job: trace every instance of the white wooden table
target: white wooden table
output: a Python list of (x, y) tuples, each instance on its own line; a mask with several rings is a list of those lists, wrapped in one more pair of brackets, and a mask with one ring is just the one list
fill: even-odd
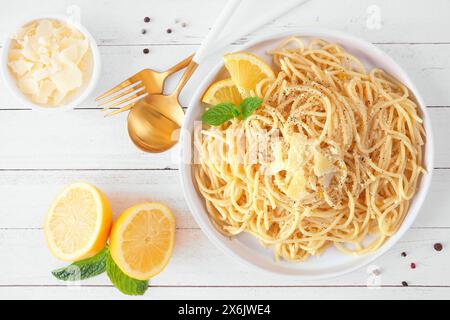
[[(183, 198), (178, 178), (177, 166), (171, 159), (171, 154), (152, 155), (140, 152), (129, 141), (126, 131), (126, 114), (105, 120), (91, 98), (73, 111), (65, 113), (42, 113), (27, 109), (10, 96), (4, 85), (0, 83), (0, 298), (127, 298), (111, 286), (105, 275), (81, 283), (68, 285), (53, 278), (49, 271), (64, 264), (52, 257), (45, 245), (42, 226), (45, 211), (59, 189), (75, 179), (85, 179), (97, 185), (108, 194), (116, 215), (127, 207), (144, 200), (162, 201), (172, 207), (177, 219), (177, 241), (173, 257), (165, 271), (152, 280), (152, 286), (143, 299), (192, 298), (312, 299), (324, 298), (450, 298), (450, 0), (313, 0), (255, 34), (295, 29), (301, 26), (320, 26), (345, 31), (372, 42), (388, 53), (406, 69), (421, 90), (430, 112), (436, 141), (436, 171), (429, 196), (414, 226), (396, 246), (368, 268), (334, 279), (305, 282), (257, 272), (233, 261), (215, 248), (202, 233), (191, 216)], [(101, 0), (40, 0), (0, 0), (0, 40), (4, 39), (6, 29), (22, 15), (49, 12), (65, 12), (67, 5), (76, 4), (81, 8), (82, 21), (98, 41), (104, 68), (95, 96), (144, 67), (163, 69), (193, 52), (214, 21), (224, 2), (217, 0)], [(199, 80), (198, 76), (192, 79), (183, 96), (185, 104)], [(444, 250), (440, 252), (433, 251), (434, 242), (443, 242)], [(377, 277), (370, 274), (374, 267), (382, 272)], [(203, 68), (209, 68), (216, 60), (212, 59)], [(418, 264), (415, 270), (409, 268), (411, 262)], [(402, 251), (409, 253), (405, 259), (399, 255)], [(150, 48), (149, 54), (143, 55), (143, 48)], [(152, 19), (147, 25), (143, 21), (146, 16)], [(402, 281), (407, 281), (410, 287), (402, 287)], [(257, 15), (261, 6), (249, 15)], [(251, 40), (254, 34), (239, 42)]]

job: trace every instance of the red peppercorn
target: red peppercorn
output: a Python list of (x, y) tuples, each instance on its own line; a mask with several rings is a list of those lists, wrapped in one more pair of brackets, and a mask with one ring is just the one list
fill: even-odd
[(440, 243), (435, 243), (434, 245), (434, 249), (437, 251), (441, 251), (443, 249), (443, 245)]
[(149, 23), (151, 19), (149, 17), (145, 17), (144, 20), (145, 23)]
[(416, 264), (414, 262), (410, 264), (411, 269), (415, 269), (416, 268)]

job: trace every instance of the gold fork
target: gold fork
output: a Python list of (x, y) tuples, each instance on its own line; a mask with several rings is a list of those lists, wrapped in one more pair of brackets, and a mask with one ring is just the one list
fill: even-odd
[(193, 55), (192, 55), (167, 70), (163, 72), (158, 72), (151, 69), (145, 69), (137, 73), (108, 91), (96, 98), (99, 106), (103, 106), (102, 112), (103, 111), (125, 104), (126, 105), (105, 115), (106, 116), (111, 116), (127, 110), (130, 110), (140, 99), (149, 94), (162, 94), (165, 80), (171, 75), (188, 66), (192, 59)]

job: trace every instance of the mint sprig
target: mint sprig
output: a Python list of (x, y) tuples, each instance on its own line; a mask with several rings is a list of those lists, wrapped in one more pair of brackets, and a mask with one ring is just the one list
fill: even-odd
[(108, 253), (106, 263), (106, 271), (109, 278), (116, 288), (120, 290), (123, 293), (129, 295), (143, 295), (148, 288), (149, 282), (148, 280), (140, 280), (134, 279), (125, 274), (117, 265), (112, 258)]
[(207, 123), (213, 126), (217, 126), (222, 124), (229, 120), (230, 120), (240, 115), (240, 110), (236, 106), (231, 103), (221, 103), (209, 109), (204, 113), (202, 117), (202, 121)]
[(247, 119), (262, 103), (264, 101), (260, 98), (256, 97), (251, 97), (243, 100), (240, 105), (241, 112), (243, 119)]
[(241, 117), (244, 119), (246, 119), (262, 104), (263, 100), (257, 97), (251, 97), (244, 99), (241, 103), (239, 107), (238, 107), (231, 103), (222, 103), (214, 106), (210, 108), (204, 113), (202, 117), (202, 121), (212, 126), (218, 126), (234, 118)]
[(84, 280), (101, 274), (106, 271), (106, 260), (108, 253), (108, 248), (107, 246), (94, 256), (77, 262), (75, 262), (68, 266), (52, 271), (53, 276), (60, 280), (65, 281), (73, 281)]
[(149, 282), (147, 279), (146, 281), (134, 279), (126, 275), (117, 265), (111, 257), (108, 246), (107, 246), (93, 257), (76, 262), (73, 263), (68, 266), (52, 271), (53, 276), (60, 280), (67, 281), (73, 281), (84, 280), (106, 272), (109, 278), (116, 288), (120, 290), (123, 293), (129, 295), (143, 295), (148, 288)]

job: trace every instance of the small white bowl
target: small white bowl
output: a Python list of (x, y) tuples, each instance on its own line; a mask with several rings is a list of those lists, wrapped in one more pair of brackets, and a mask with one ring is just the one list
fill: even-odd
[(220, 234), (210, 222), (203, 197), (196, 189), (192, 173), (191, 157), (193, 148), (193, 130), (195, 121), (200, 121), (204, 108), (200, 102), (201, 97), (206, 89), (215, 78), (223, 66), (222, 62), (211, 70), (205, 70), (203, 81), (198, 87), (191, 100), (183, 124), (180, 143), (182, 163), (180, 165), (180, 175), (185, 198), (192, 214), (204, 233), (216, 246), (236, 260), (260, 270), (292, 277), (298, 280), (309, 280), (333, 277), (347, 273), (367, 265), (393, 247), (411, 226), (416, 218), (428, 192), (432, 177), (434, 153), (430, 118), (423, 100), (416, 87), (402, 68), (391, 58), (385, 53), (370, 43), (344, 33), (320, 28), (303, 28), (296, 30), (262, 37), (233, 51), (246, 50), (257, 54), (267, 60), (266, 50), (272, 49), (284, 38), (288, 36), (297, 36), (311, 38), (319, 38), (341, 44), (344, 48), (357, 57), (368, 67), (380, 67), (395, 77), (407, 86), (415, 97), (423, 117), (426, 134), (426, 144), (424, 150), (424, 165), (428, 172), (422, 177), (415, 195), (411, 202), (407, 215), (398, 231), (391, 237), (376, 251), (362, 256), (352, 256), (343, 254), (334, 248), (329, 248), (321, 257), (312, 257), (305, 262), (295, 263), (284, 261), (275, 261), (273, 255), (273, 248), (267, 249), (263, 248), (257, 239), (248, 234), (242, 234), (231, 239)]
[[(20, 102), (24, 106), (37, 110), (66, 110), (77, 106), (89, 96), (97, 85), (99, 79), (101, 68), (101, 61), (98, 47), (94, 39), (87, 29), (74, 19), (68, 16), (53, 14), (45, 14), (47, 15), (34, 16), (23, 21), (15, 26), (15, 27), (6, 38), (3, 44), (3, 48), (1, 58), (1, 69), (2, 77), (8, 89)], [(48, 107), (37, 104), (33, 102), (24, 94), (20, 90), (17, 85), (15, 78), (11, 73), (8, 66), (8, 56), (12, 40), (11, 37), (13, 33), (22, 27), (34, 21), (41, 20), (44, 19), (56, 20), (66, 24), (71, 27), (78, 30), (88, 39), (92, 56), (92, 71), (89, 79), (81, 88), (77, 89), (76, 93), (61, 105)]]

